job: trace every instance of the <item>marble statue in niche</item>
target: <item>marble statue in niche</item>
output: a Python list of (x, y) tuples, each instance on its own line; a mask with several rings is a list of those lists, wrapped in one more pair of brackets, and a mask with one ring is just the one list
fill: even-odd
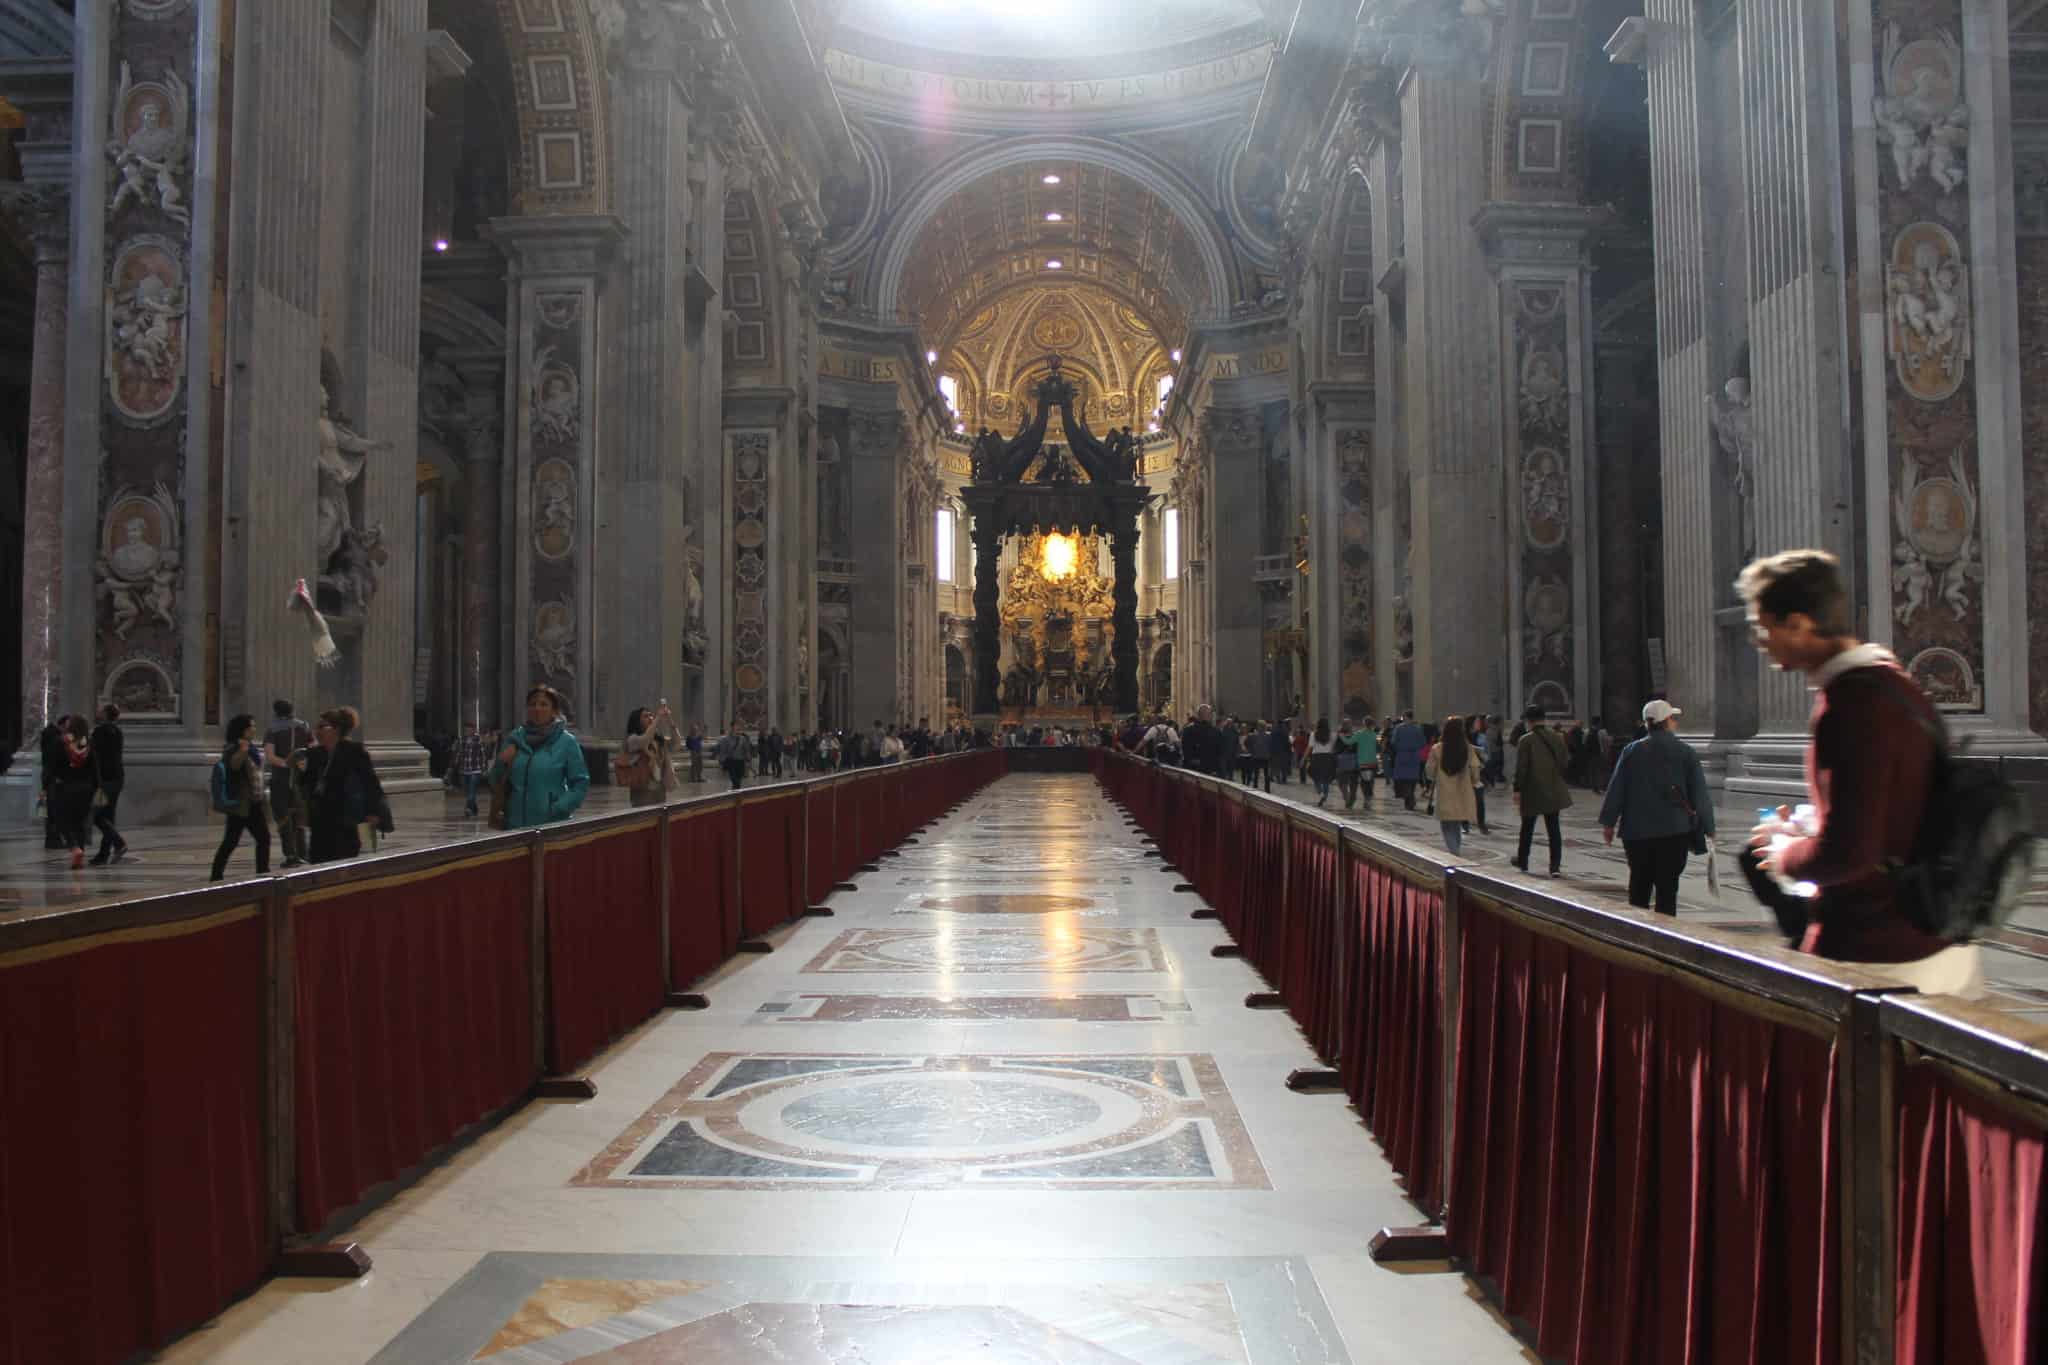
[(1970, 112), (1966, 100), (1961, 46), (1949, 31), (1905, 43), (1896, 21), (1886, 28), (1882, 63), (1885, 91), (1872, 99), (1878, 140), (1890, 148), (1897, 189), (1910, 190), (1924, 173), (1945, 193), (1953, 193), (1966, 181)]
[(559, 561), (568, 557), (576, 545), (575, 472), (568, 462), (559, 458), (551, 458), (541, 462), (534, 470), (534, 525), (533, 538), (536, 553), (551, 561)]
[(1753, 511), (1756, 447), (1752, 396), (1748, 379), (1738, 375), (1727, 380), (1721, 395), (1709, 395), (1710, 420), (1719, 446), (1732, 468), (1731, 486), (1736, 497), (1742, 540), (1741, 553), (1744, 560), (1753, 557), (1755, 550), (1755, 519)]
[(362, 479), (369, 455), (390, 452), (392, 443), (373, 440), (354, 431), (343, 417), (333, 411), (329, 385), (323, 379), (319, 423), (317, 537), (320, 586), (364, 607), (375, 590), (375, 577), (368, 571), (371, 562), (381, 562), (381, 529), (370, 528), (360, 532), (353, 526), (349, 490)]
[(177, 504), (166, 487), (160, 483), (152, 495), (128, 490), (116, 497), (107, 511), (95, 573), (97, 594), (111, 605), (113, 634), (127, 642), (134, 627), (145, 619), (175, 630), (176, 586), (180, 560)]
[(532, 404), (532, 432), (535, 441), (570, 446), (577, 444), (581, 428), (580, 381), (576, 373), (564, 364), (552, 360), (553, 348), (543, 348), (536, 358), (538, 377), (535, 382)]
[(576, 612), (568, 598), (564, 597), (538, 605), (535, 609), (533, 632), (533, 656), (544, 672), (551, 676), (568, 677), (574, 675), (572, 658), (575, 647)]
[(1948, 229), (1935, 222), (1916, 222), (1901, 231), (1893, 245), (1886, 275), (1888, 350), (1902, 385), (1911, 396), (1923, 402), (1943, 402), (1960, 388), (1972, 350), (1969, 274), (1958, 242)]
[(190, 89), (176, 71), (166, 71), (161, 82), (136, 82), (129, 63), (124, 62), (113, 108), (108, 155), (112, 159), (118, 181), (108, 212), (116, 216), (129, 202), (155, 208), (178, 223), (189, 226), (190, 216), (179, 181), (188, 168), (187, 135), (190, 117)]
[(152, 422), (168, 413), (178, 397), (185, 368), (187, 296), (182, 265), (168, 240), (147, 235), (130, 242), (116, 257), (111, 276), (107, 338), (107, 376), (113, 405), (122, 416), (138, 423)]
[(1563, 456), (1554, 448), (1538, 446), (1525, 457), (1522, 472), (1523, 516), (1526, 534), (1531, 546), (1538, 549), (1553, 549), (1563, 544), (1569, 533), (1571, 523), (1569, 471)]
[(1895, 533), (1892, 580), (1895, 621), (1908, 626), (1923, 609), (1940, 602), (1959, 624), (1968, 617), (1972, 585), (1982, 583), (1984, 574), (1978, 526), (1978, 496), (1970, 477), (1963, 448), (1952, 451), (1945, 474), (1927, 475), (1911, 450), (1902, 450), (1893, 499)]

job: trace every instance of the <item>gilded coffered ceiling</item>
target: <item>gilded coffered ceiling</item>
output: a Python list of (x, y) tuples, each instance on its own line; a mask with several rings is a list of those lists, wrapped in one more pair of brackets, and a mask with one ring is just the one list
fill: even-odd
[(1157, 334), (1179, 344), (1190, 317), (1208, 295), (1201, 250), (1187, 225), (1156, 193), (1126, 174), (1097, 165), (1065, 160), (1024, 163), (998, 170), (949, 196), (921, 230), (910, 253), (900, 297), (902, 307), (927, 337), (950, 337), (1007, 291), (1039, 284), (1057, 286), (1073, 280), (1093, 285), (1127, 305)]
[(1170, 369), (1168, 348), (1144, 317), (1116, 294), (1091, 283), (1077, 281), (1015, 288), (986, 303), (940, 342), (937, 372), (955, 377), (959, 385), (959, 421), (973, 431), (985, 424), (1012, 431), (1031, 402), (1031, 391), (1047, 370), (1049, 355), (1061, 355), (1064, 372), (1081, 387), (1083, 419), (1098, 433), (1126, 424), (1142, 431), (1155, 403), (1159, 378)]

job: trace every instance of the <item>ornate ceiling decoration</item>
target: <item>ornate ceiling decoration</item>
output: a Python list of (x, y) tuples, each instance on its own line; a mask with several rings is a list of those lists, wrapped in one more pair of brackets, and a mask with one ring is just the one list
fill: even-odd
[(846, 0), (830, 44), (837, 51), (920, 71), (995, 79), (1112, 78), (1209, 62), (1268, 40), (1271, 35), (1257, 0), (1127, 0), (1109, 7), (1090, 0), (1039, 0), (1024, 6), (1005, 0), (973, 0), (941, 6), (922, 0)]
[(901, 308), (930, 337), (950, 337), (1000, 293), (1026, 283), (1058, 284), (1077, 278), (1120, 296), (1161, 334), (1178, 339), (1209, 293), (1200, 248), (1188, 226), (1157, 194), (1131, 177), (1100, 166), (1067, 160), (1030, 162), (998, 170), (947, 197), (914, 241), (899, 298)]
[(999, 295), (938, 340), (938, 373), (954, 375), (961, 383), (960, 419), (972, 433), (984, 424), (1011, 431), (1027, 408), (1036, 381), (1044, 376), (1054, 352), (1082, 391), (1080, 415), (1099, 435), (1124, 424), (1142, 430), (1154, 404), (1158, 379), (1171, 367), (1163, 344), (1144, 316), (1119, 296), (1093, 283), (1067, 281), (1055, 284), (1038, 283)]

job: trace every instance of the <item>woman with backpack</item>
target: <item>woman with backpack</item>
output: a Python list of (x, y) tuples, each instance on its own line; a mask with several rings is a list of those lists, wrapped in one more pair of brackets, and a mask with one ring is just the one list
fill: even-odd
[(542, 684), (530, 690), (526, 698), (527, 724), (511, 732), (491, 771), (492, 782), (506, 781), (505, 822), (506, 829), (528, 828), (569, 818), (583, 803), (590, 781), (581, 746), (566, 724), (564, 700), (554, 688)]
[(263, 795), (260, 766), (251, 751), (254, 717), (246, 713), (233, 716), (226, 727), (223, 753), (215, 766), (212, 778), (212, 806), (227, 817), (223, 837), (213, 860), (210, 881), (222, 881), (229, 860), (245, 830), (251, 835), (255, 849), (256, 875), (268, 875), (271, 838)]
[(614, 762), (615, 783), (628, 787), (632, 807), (658, 805), (666, 800), (674, 778), (672, 752), (678, 733), (669, 709), (665, 703), (657, 709), (637, 708), (630, 714), (622, 753)]
[(351, 736), (359, 721), (353, 708), (341, 707), (322, 712), (314, 731), (315, 742), (301, 778), (310, 829), (308, 861), (316, 864), (352, 858), (361, 853), (360, 826), (375, 820), (387, 833), (390, 827), (388, 805), (366, 748)]
[(1319, 719), (1308, 747), (1309, 775), (1318, 793), (1317, 806), (1326, 805), (1337, 764), (1336, 744), (1327, 719)]

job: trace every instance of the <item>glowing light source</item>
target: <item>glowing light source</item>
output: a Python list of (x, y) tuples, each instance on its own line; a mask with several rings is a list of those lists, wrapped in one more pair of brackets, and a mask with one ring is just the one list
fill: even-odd
[(1050, 211), (1045, 215), (1046, 221), (1056, 223), (1064, 221), (1064, 216), (1061, 212), (1055, 211)]
[(1057, 185), (1061, 183), (1061, 177), (1055, 173), (1049, 173), (1042, 177), (1042, 183), (1049, 185)]
[(450, 242), (444, 238), (436, 238), (433, 244), (434, 250), (438, 253), (446, 253), (450, 248)]
[(1157, 434), (1160, 430), (1160, 424), (1156, 420), (1148, 423), (1147, 429), (1149, 433)]
[(1046, 261), (1046, 269), (1051, 270), (1058, 270), (1063, 268), (1063, 262), (1058, 259), (1050, 259)]
[(1045, 538), (1041, 572), (1044, 579), (1051, 582), (1059, 582), (1074, 576), (1078, 561), (1078, 546), (1075, 537), (1060, 533), (1052, 533)]
[(1171, 352), (1171, 360), (1175, 363), (1181, 362), (1182, 358), (1182, 350), (1176, 349)]
[(938, 353), (934, 350), (927, 351), (927, 360), (929, 364), (936, 364), (938, 360)]

